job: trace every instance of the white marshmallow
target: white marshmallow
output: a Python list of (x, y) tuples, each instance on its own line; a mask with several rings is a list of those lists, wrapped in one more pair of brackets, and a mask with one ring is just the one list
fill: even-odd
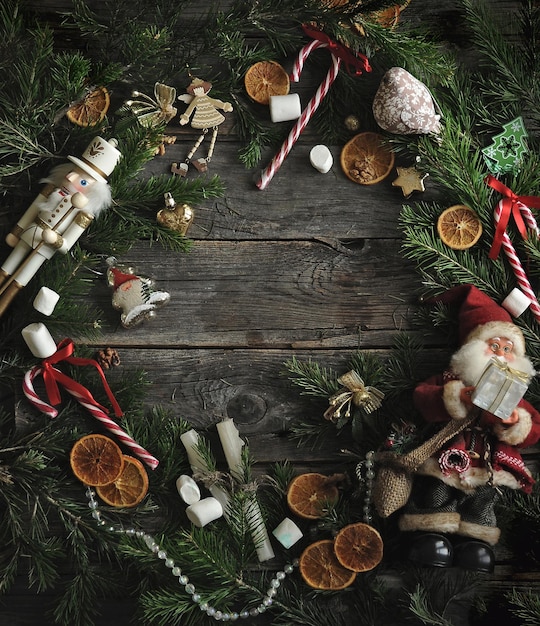
[(39, 323), (33, 323), (23, 328), (21, 332), (23, 338), (33, 355), (38, 358), (46, 358), (52, 355), (58, 350), (55, 342), (46, 326), (41, 322)]
[(293, 120), (299, 118), (301, 114), (301, 107), (299, 95), (295, 93), (293, 94), (270, 96), (270, 100), (269, 104), (271, 120), (275, 123), (285, 121)]
[(223, 515), (223, 508), (219, 501), (211, 496), (198, 501), (187, 507), (186, 512), (188, 519), (196, 526), (201, 528), (213, 521), (219, 518)]
[(287, 517), (271, 532), (281, 544), (287, 549), (291, 547), (301, 539), (304, 536), (299, 528), (290, 518)]
[(176, 485), (178, 492), (182, 499), (186, 504), (191, 505), (200, 500), (200, 491), (198, 486), (194, 479), (187, 475), (182, 475), (176, 480)]
[(324, 145), (316, 145), (311, 149), (310, 154), (310, 161), (312, 166), (320, 172), (324, 174), (328, 172), (331, 168), (333, 164), (333, 158), (331, 153), (329, 149)]
[(508, 295), (501, 304), (513, 317), (518, 317), (528, 308), (531, 303), (531, 301), (522, 291), (515, 287)]
[(34, 309), (47, 316), (51, 315), (60, 297), (58, 293), (47, 287), (43, 286), (39, 291), (34, 299), (33, 304)]

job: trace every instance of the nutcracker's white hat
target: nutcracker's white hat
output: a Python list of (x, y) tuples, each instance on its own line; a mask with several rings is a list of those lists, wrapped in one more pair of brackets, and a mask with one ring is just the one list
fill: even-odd
[(459, 307), (458, 316), (460, 346), (474, 339), (487, 340), (494, 337), (505, 337), (513, 341), (515, 354), (522, 357), (525, 353), (525, 341), (521, 330), (513, 323), (509, 312), (472, 284), (464, 284), (452, 288), (446, 292), (429, 300)]
[(98, 136), (89, 145), (83, 153), (80, 158), (68, 155), (68, 159), (85, 171), (98, 181), (108, 183), (108, 177), (112, 172), (116, 166), (122, 154), (116, 149), (117, 141), (114, 139), (106, 140)]

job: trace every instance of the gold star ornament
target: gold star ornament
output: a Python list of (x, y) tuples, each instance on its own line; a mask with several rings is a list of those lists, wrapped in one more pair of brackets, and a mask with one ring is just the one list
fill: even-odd
[(418, 191), (425, 192), (424, 180), (429, 176), (428, 172), (423, 174), (416, 169), (416, 167), (397, 167), (398, 178), (397, 178), (392, 182), (392, 186), (400, 187), (405, 198), (409, 198), (414, 191)]

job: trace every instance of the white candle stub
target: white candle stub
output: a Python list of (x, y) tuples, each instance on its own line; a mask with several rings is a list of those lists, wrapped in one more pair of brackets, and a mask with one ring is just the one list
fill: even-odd
[(198, 501), (187, 507), (186, 512), (188, 519), (196, 526), (201, 528), (213, 521), (219, 518), (223, 515), (223, 508), (220, 502), (214, 497), (211, 496)]
[(198, 486), (196, 482), (190, 476), (186, 475), (181, 475), (176, 482), (176, 486), (179, 494), (184, 502), (189, 505), (193, 504), (200, 500), (200, 491)]
[(58, 293), (48, 287), (42, 286), (34, 299), (33, 304), (34, 309), (46, 316), (50, 316), (52, 313), (60, 297)]
[(518, 317), (528, 308), (531, 303), (531, 301), (522, 291), (515, 287), (508, 295), (501, 304), (513, 317)]
[(245, 443), (241, 438), (232, 418), (227, 418), (216, 424), (217, 430), (230, 472), (237, 477), (242, 476), (242, 449)]
[(21, 332), (23, 338), (33, 355), (38, 358), (47, 358), (52, 355), (58, 350), (55, 342), (46, 326), (40, 322), (38, 323), (33, 323), (23, 328)]
[(297, 119), (299, 118), (302, 113), (300, 99), (298, 94), (292, 94), (270, 96), (269, 104), (271, 120), (275, 123)]
[(331, 168), (333, 164), (333, 158), (331, 153), (328, 147), (324, 145), (316, 145), (311, 149), (310, 154), (310, 161), (312, 166), (320, 172), (324, 174), (328, 172)]
[(273, 531), (273, 534), (280, 543), (287, 549), (291, 547), (303, 537), (303, 534), (299, 528), (290, 518), (286, 517)]

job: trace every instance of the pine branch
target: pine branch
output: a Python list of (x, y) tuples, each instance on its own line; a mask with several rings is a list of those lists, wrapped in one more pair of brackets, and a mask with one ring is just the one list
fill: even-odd
[(540, 622), (540, 598), (537, 593), (536, 593), (531, 590), (525, 592), (512, 589), (511, 591), (506, 593), (505, 597), (513, 607), (513, 613), (522, 620), (523, 626), (534, 626)]

